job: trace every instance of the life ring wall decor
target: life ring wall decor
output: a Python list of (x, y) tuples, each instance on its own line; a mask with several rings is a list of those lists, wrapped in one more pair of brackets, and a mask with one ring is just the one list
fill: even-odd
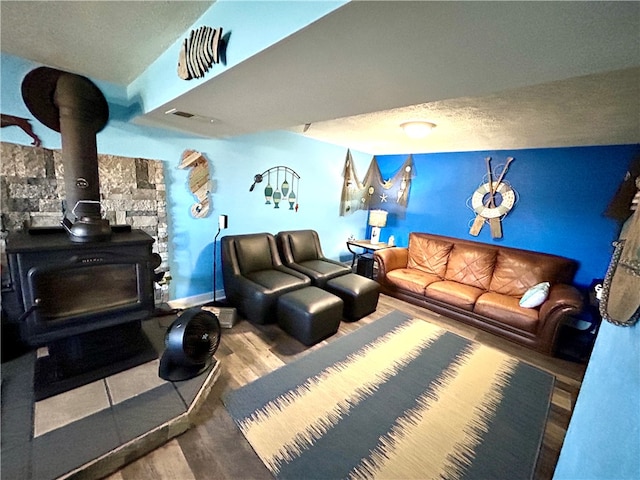
[(499, 169), (500, 172), (497, 181), (492, 180), (496, 173), (491, 167), (491, 157), (485, 158), (487, 173), (483, 179), (483, 183), (478, 187), (467, 202), (467, 205), (475, 212), (476, 216), (471, 225), (469, 233), (472, 235), (477, 236), (485, 223), (489, 223), (491, 232), (492, 238), (502, 238), (502, 229), (501, 222), (517, 203), (517, 193), (508, 182), (504, 181), (504, 177), (510, 164), (514, 159), (513, 157), (508, 157), (505, 164)]
[[(503, 182), (499, 184), (497, 182), (493, 182), (491, 189), (488, 182), (481, 185), (474, 193), (471, 199), (471, 205), (473, 210), (479, 215), (486, 219), (496, 218), (505, 216), (511, 210), (515, 204), (516, 199), (515, 194), (511, 186)], [(491, 207), (484, 202), (485, 197), (491, 190), (493, 187), (494, 195), (498, 192), (501, 196), (501, 201), (499, 205)]]

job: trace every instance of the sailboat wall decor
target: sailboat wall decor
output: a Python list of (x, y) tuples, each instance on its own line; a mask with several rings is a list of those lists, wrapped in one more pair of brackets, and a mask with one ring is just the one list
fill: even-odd
[(288, 167), (284, 166), (275, 166), (260, 174), (254, 175), (254, 182), (250, 187), (249, 192), (253, 191), (256, 185), (266, 179), (267, 184), (264, 190), (265, 205), (272, 205), (276, 209), (284, 209), (293, 210), (297, 212), (299, 207), (298, 201), (299, 197), (299, 189), (300, 177), (295, 171)]
[(408, 202), (412, 180), (416, 174), (412, 156), (408, 157), (401, 167), (393, 176), (385, 181), (382, 177), (376, 157), (373, 158), (365, 176), (361, 183), (358, 178), (350, 151), (349, 149), (346, 156), (343, 174), (344, 178), (340, 205), (340, 215), (342, 216), (350, 214), (358, 210), (383, 209), (388, 212), (400, 216), (404, 216)]

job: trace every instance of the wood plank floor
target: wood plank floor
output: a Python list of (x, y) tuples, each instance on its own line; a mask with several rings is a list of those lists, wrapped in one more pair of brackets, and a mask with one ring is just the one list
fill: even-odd
[[(309, 349), (286, 334), (275, 325), (256, 326), (241, 320), (232, 329), (223, 331), (222, 341), (216, 355), (222, 366), (220, 377), (214, 386), (205, 405), (199, 412), (195, 427), (158, 449), (135, 461), (109, 476), (107, 480), (135, 480), (268, 479), (272, 477), (232, 421), (220, 399), (224, 392), (237, 388), (295, 359)], [(585, 370), (585, 365), (545, 356), (492, 335), (389, 296), (381, 295), (377, 311), (357, 322), (342, 323), (337, 335), (310, 348), (316, 349), (395, 310), (428, 320), (459, 335), (497, 348), (555, 375), (556, 383), (535, 479), (544, 480), (552, 478), (554, 470)], [(505, 471), (505, 479), (510, 478)]]

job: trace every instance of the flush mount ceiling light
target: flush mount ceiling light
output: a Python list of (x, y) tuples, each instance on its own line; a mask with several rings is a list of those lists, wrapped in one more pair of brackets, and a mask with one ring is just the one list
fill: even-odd
[(422, 138), (428, 135), (436, 125), (433, 123), (425, 121), (408, 121), (399, 125), (404, 130), (405, 134), (411, 138)]

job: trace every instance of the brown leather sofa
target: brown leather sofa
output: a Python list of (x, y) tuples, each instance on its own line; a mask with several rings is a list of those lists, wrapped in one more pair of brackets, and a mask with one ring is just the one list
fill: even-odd
[[(377, 280), (380, 284), (382, 292), (485, 330), (546, 354), (554, 355), (559, 328), (568, 316), (581, 313), (584, 298), (572, 284), (578, 265), (574, 260), (548, 254), (430, 234), (410, 232), (408, 247), (396, 247), (376, 251), (374, 257), (378, 267)], [(551, 282), (548, 298), (538, 307), (524, 309), (518, 303), (527, 290), (542, 282)]]

